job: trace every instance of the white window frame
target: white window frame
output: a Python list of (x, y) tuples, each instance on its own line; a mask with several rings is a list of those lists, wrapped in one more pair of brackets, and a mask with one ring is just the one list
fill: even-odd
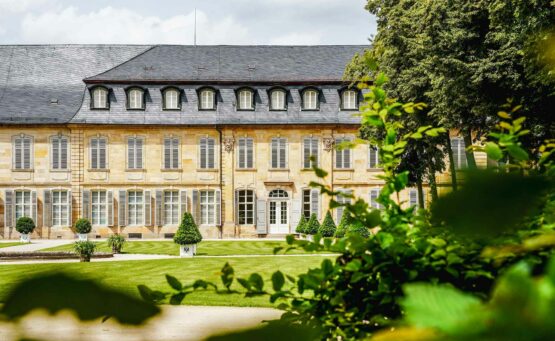
[(371, 188), (369, 192), (369, 206), (374, 209), (381, 209), (383, 208), (381, 204), (377, 202), (377, 200), (379, 197), (381, 190), (382, 189), (377, 187), (375, 188)]
[(144, 214), (145, 204), (144, 195), (144, 191), (140, 190), (131, 190), (127, 192), (127, 218), (128, 226), (139, 226), (144, 225)]
[(163, 191), (163, 208), (164, 212), (163, 219), (164, 217), (163, 226), (176, 226), (180, 224), (180, 190), (167, 190)]
[(283, 89), (272, 89), (270, 92), (270, 110), (275, 111), (283, 111), (287, 109), (286, 101), (287, 97), (287, 92)]
[(254, 147), (255, 149), (254, 141), (253, 137), (242, 137), (237, 140), (237, 169), (254, 169), (255, 159)]
[(307, 89), (302, 92), (303, 105), (303, 110), (318, 110), (319, 106), (319, 91), (315, 89)]
[[(127, 150), (127, 170), (139, 170), (144, 169), (145, 159), (144, 157), (145, 153), (145, 138), (138, 136), (128, 136), (126, 140)], [(129, 145), (132, 140), (132, 146)]]
[[(61, 134), (50, 137), (50, 164), (51, 170), (57, 171), (58, 170), (62, 170), (64, 171), (69, 169), (70, 161), (70, 141), (69, 137)], [(62, 157), (65, 153), (66, 166), (62, 168)], [(63, 147), (62, 141), (66, 140), (64, 152)]]
[(216, 200), (216, 190), (199, 190), (199, 204), (200, 224), (206, 226), (211, 226), (215, 225), (217, 220), (216, 217), (217, 212), (216, 205), (217, 205)]
[(69, 203), (71, 199), (68, 190), (52, 190), (51, 193), (52, 215), (52, 227), (57, 227), (68, 226), (69, 216), (71, 214), (70, 207)]
[(164, 89), (163, 94), (164, 107), (162, 108), (165, 110), (179, 110), (180, 108), (180, 92), (178, 89), (174, 88), (166, 88), (168, 89)]
[(143, 89), (139, 88), (132, 88), (127, 91), (128, 100), (128, 109), (135, 110), (143, 110), (144, 108), (144, 98), (145, 92)]
[(91, 224), (94, 226), (108, 226), (108, 194), (106, 190), (91, 190)]
[[(212, 137), (208, 136), (204, 136), (199, 138), (198, 161), (198, 169), (216, 169), (216, 156), (217, 152), (216, 147), (216, 139)], [(210, 153), (210, 142), (211, 142), (213, 146), (212, 151), (213, 149), (212, 156)], [(203, 161), (203, 155), (204, 157), (204, 164)]]
[[(162, 169), (169, 170), (173, 170), (180, 169), (180, 138), (173, 136), (165, 136), (162, 142)], [(169, 141), (169, 149), (166, 143), (166, 141)], [(166, 162), (168, 157), (169, 157), (168, 163)], [(165, 166), (169, 163), (169, 167)]]
[[(90, 138), (89, 143), (89, 156), (90, 168), (100, 170), (108, 169), (108, 141), (107, 137), (100, 136)], [(104, 154), (104, 167), (99, 167), (101, 166), (100, 157), (102, 150)], [(93, 153), (96, 148), (96, 152), (97, 159), (96, 166), (95, 166), (93, 157)], [(100, 146), (102, 140), (104, 144), (103, 150)], [(96, 147), (94, 149), (93, 144), (96, 139)]]
[[(311, 136), (307, 136), (303, 138), (302, 154), (303, 152), (303, 169), (311, 169), (313, 164), (318, 167), (319, 165), (319, 151), (320, 153), (319, 146), (319, 138)], [(313, 163), (310, 159), (311, 156), (315, 156), (315, 160)], [(309, 153), (307, 155), (307, 141), (308, 143), (308, 149)]]
[[(335, 147), (335, 152), (334, 169), (353, 169), (353, 149), (351, 148), (339, 150)], [(335, 137), (335, 146), (336, 146), (343, 142), (348, 141), (350, 142), (353, 141), (353, 138), (349, 136), (342, 137)], [(342, 160), (339, 164), (339, 157)], [(348, 159), (345, 158), (347, 153)]]
[(96, 87), (92, 89), (91, 104), (91, 108), (94, 109), (108, 109), (109, 107), (109, 90), (103, 87)]
[(463, 169), (467, 167), (466, 147), (463, 137), (451, 137), (451, 145), (453, 156), (455, 167), (455, 169)]
[[(15, 221), (22, 217), (27, 217), (32, 218), (33, 212), (32, 194), (31, 190), (15, 190), (14, 195)], [(18, 196), (20, 196), (22, 200), (18, 200)], [(28, 198), (28, 203), (27, 201)]]
[(378, 146), (368, 145), (368, 168), (371, 169), (378, 169), (379, 163), (380, 163), (379, 158), (379, 150)]
[(215, 90), (207, 88), (206, 88), (199, 91), (199, 109), (202, 110), (215, 110), (215, 98), (216, 94)]
[[(12, 169), (17, 170), (32, 170), (34, 167), (34, 138), (31, 136), (23, 134), (12, 137)], [(28, 167), (25, 167), (26, 165), (25, 159), (28, 158), (29, 162)], [(25, 143), (28, 143), (29, 147), (27, 150), (28, 156), (26, 152)], [(18, 164), (17, 160), (17, 156), (18, 152), (20, 155), (20, 159)], [(17, 147), (19, 143), (19, 148)]]
[(356, 91), (351, 89), (347, 89), (342, 92), (341, 97), (341, 101), (342, 109), (345, 110), (357, 110), (358, 108), (358, 95)]
[[(281, 137), (272, 137), (270, 143), (270, 169), (288, 169), (288, 142), (287, 138)], [(274, 144), (274, 141), (277, 141), (277, 145)], [(279, 161), (283, 160), (284, 162), (283, 164)], [(273, 161), (275, 156), (275, 162)], [(276, 165), (274, 168), (274, 164)]]
[(251, 89), (245, 88), (238, 90), (237, 99), (237, 110), (254, 110), (254, 91)]
[[(237, 224), (243, 226), (251, 226), (255, 224), (255, 212), (256, 198), (254, 190), (250, 189), (240, 189), (236, 191), (237, 199)], [(250, 199), (249, 196), (249, 192), (250, 194)], [(243, 213), (243, 215), (240, 214)], [(240, 218), (243, 217), (243, 219)]]

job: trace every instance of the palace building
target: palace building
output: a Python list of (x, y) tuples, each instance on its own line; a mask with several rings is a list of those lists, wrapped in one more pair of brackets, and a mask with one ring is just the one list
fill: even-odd
[[(359, 126), (358, 109), (363, 94), (342, 80), (344, 66), (365, 46), (187, 46), (165, 45), (148, 46), (128, 45), (0, 45), (0, 238), (18, 238), (14, 223), (21, 216), (30, 216), (37, 225), (34, 238), (74, 238), (72, 225), (80, 217), (88, 218), (93, 224), (92, 238), (119, 233), (131, 238), (171, 238), (176, 231), (182, 212), (191, 211), (205, 238), (263, 237), (293, 232), (301, 216), (316, 213), (322, 220), (330, 200), (308, 185), (318, 179), (311, 169), (312, 161), (329, 173), (324, 182), (336, 189), (351, 191), (377, 208), (376, 198), (381, 184), (377, 149), (369, 145), (359, 145), (353, 149), (335, 150), (335, 144), (356, 138)], [(453, 144), (457, 165), (464, 164), (464, 144), (456, 138)], [(416, 190), (408, 190), (403, 199), (413, 205), (417, 203)], [(333, 211), (334, 219), (341, 219), (341, 208)]]

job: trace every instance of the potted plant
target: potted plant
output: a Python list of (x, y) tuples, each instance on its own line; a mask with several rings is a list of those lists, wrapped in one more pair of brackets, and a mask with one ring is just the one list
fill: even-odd
[(313, 240), (313, 235), (317, 234), (319, 230), (320, 226), (317, 217), (315, 213), (312, 213), (308, 222), (307, 223), (305, 228), (305, 232), (307, 235), (308, 240)]
[(332, 217), (330, 211), (327, 211), (326, 215), (320, 227), (319, 232), (323, 237), (333, 237), (335, 234), (337, 229)]
[(348, 210), (344, 210), (343, 214), (335, 233), (334, 237), (337, 238), (343, 238), (352, 223), (352, 218)]
[(93, 255), (96, 248), (96, 244), (92, 242), (88, 241), (77, 241), (74, 245), (74, 251), (78, 254), (80, 258), (80, 262), (90, 262), (91, 256)]
[(87, 241), (88, 239), (88, 233), (90, 233), (92, 229), (92, 226), (89, 220), (85, 218), (79, 218), (75, 223), (75, 229), (77, 232), (79, 241)]
[(125, 239), (122, 235), (116, 234), (114, 234), (109, 236), (107, 240), (108, 244), (108, 246), (112, 248), (112, 253), (117, 254), (121, 253), (122, 248), (124, 243), (125, 243)]
[(16, 225), (16, 231), (20, 233), (20, 241), (23, 243), (30, 243), (30, 235), (36, 227), (35, 223), (32, 218), (26, 217), (21, 217), (17, 220)]
[(295, 232), (302, 236), (304, 236), (306, 232), (305, 231), (306, 226), (307, 222), (303, 214), (302, 213), (299, 221), (295, 230)]
[(174, 237), (174, 242), (180, 246), (180, 257), (193, 257), (196, 253), (196, 244), (200, 242), (202, 239), (200, 232), (197, 227), (191, 214), (187, 212), (183, 216), (182, 221)]

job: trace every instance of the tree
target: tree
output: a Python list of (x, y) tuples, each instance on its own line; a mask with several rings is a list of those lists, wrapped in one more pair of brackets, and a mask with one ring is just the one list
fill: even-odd
[(305, 230), (307, 222), (305, 217), (304, 214), (301, 214), (301, 217), (299, 221), (295, 230), (297, 234), (304, 234), (306, 233)]
[(330, 211), (328, 210), (324, 219), (320, 227), (319, 232), (323, 237), (333, 237), (335, 234), (337, 229), (332, 217)]
[(347, 209), (344, 209), (341, 219), (337, 228), (334, 236), (337, 238), (343, 238), (345, 235), (349, 227), (352, 223), (353, 219), (350, 213)]
[(312, 213), (309, 220), (306, 225), (305, 229), (305, 233), (309, 235), (314, 235), (318, 233), (320, 226), (317, 217), (315, 213)]
[(187, 212), (183, 216), (182, 221), (174, 237), (174, 242), (179, 245), (196, 244), (202, 240), (202, 236), (191, 214)]

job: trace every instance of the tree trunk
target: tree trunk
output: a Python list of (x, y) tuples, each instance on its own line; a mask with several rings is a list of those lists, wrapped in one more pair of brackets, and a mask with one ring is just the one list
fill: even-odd
[(420, 208), (424, 208), (424, 196), (423, 189), (422, 180), (420, 177), (417, 181), (418, 200), (418, 203)]
[(467, 148), (472, 147), (472, 139), (470, 130), (466, 130), (463, 134), (463, 138), (465, 145), (465, 152), (467, 160), (467, 167), (470, 169), (475, 169), (477, 168), (473, 150)]
[(437, 200), (438, 196), (437, 185), (436, 181), (435, 172), (433, 169), (429, 169), (428, 177), (428, 181), (430, 186), (430, 190), (432, 202), (434, 202)]
[(448, 157), (449, 159), (449, 166), (451, 175), (452, 187), (453, 191), (457, 191), (457, 178), (456, 171), (451, 143), (450, 137), (447, 134), (446, 140)]

